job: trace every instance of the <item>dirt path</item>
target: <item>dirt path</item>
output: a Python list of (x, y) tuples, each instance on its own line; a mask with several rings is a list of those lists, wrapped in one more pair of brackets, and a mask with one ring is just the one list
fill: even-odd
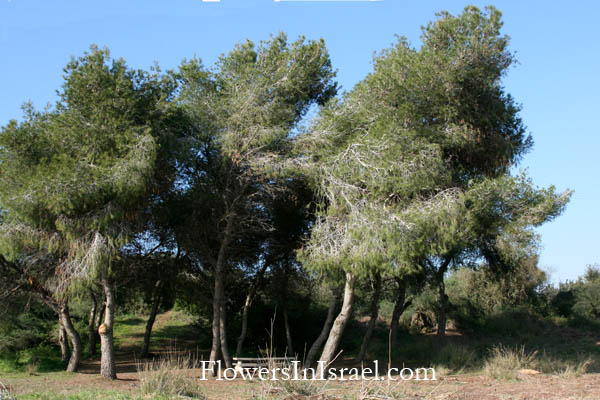
[[(122, 339), (115, 353), (115, 361), (117, 374), (127, 376), (132, 373), (136, 373), (138, 369), (139, 364), (144, 362), (144, 360), (140, 360), (138, 356), (141, 349), (141, 344), (138, 337), (134, 335), (126, 337), (120, 339)], [(97, 375), (100, 371), (100, 359), (99, 356), (85, 360), (81, 363), (79, 372), (82, 374)], [(153, 328), (153, 332), (163, 328), (172, 316), (173, 312), (170, 310), (164, 313), (157, 314)]]
[[(482, 376), (457, 376), (443, 377), (434, 382), (418, 382), (412, 381), (391, 383), (385, 382), (332, 382), (313, 386), (322, 389), (320, 399), (357, 399), (369, 393), (370, 399), (384, 399), (391, 395), (398, 399), (465, 400), (600, 400), (600, 374), (587, 374), (576, 378), (540, 375), (517, 381), (498, 381)], [(97, 375), (82, 373), (72, 374), (60, 373), (3, 380), (15, 394), (31, 392), (75, 393), (83, 389), (109, 390), (130, 393), (137, 393), (139, 386), (138, 373), (122, 372), (116, 381), (107, 380)], [(201, 381), (201, 369), (192, 369), (187, 371), (188, 375), (197, 380), (202, 391), (210, 399), (249, 399), (260, 393), (282, 393), (281, 399), (287, 398), (297, 400), (317, 398), (313, 397), (293, 396), (282, 388), (282, 384), (272, 383), (249, 382), (239, 379), (231, 382), (212, 379)]]

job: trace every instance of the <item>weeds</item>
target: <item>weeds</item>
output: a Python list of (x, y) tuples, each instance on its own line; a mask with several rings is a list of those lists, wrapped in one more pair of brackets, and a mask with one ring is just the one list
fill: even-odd
[(498, 346), (491, 349), (490, 356), (485, 362), (483, 371), (487, 375), (496, 379), (517, 379), (519, 370), (529, 368), (535, 368), (535, 358), (538, 352), (528, 353), (526, 352), (524, 346), (517, 348), (513, 348), (501, 346)]
[(435, 355), (433, 359), (433, 363), (436, 367), (436, 370), (445, 370), (449, 372), (459, 373), (465, 369), (473, 367), (477, 357), (476, 353), (467, 346), (455, 344), (448, 344), (439, 350)]
[(204, 395), (200, 390), (199, 386), (193, 378), (189, 376), (188, 370), (197, 366), (197, 360), (188, 353), (184, 354), (173, 352), (169, 352), (166, 356), (160, 359), (147, 362), (143, 364), (138, 364), (138, 373), (140, 377), (140, 390), (142, 395), (183, 396), (196, 399), (205, 399)]
[(583, 356), (579, 355), (577, 359), (565, 361), (554, 358), (548, 355), (544, 352), (538, 359), (536, 363), (536, 369), (544, 373), (553, 374), (566, 378), (571, 378), (580, 376), (586, 373), (594, 363), (594, 360), (589, 356)]
[(0, 400), (16, 400), (16, 397), (12, 395), (7, 387), (1, 382), (0, 383)]
[(560, 371), (559, 371), (558, 375), (565, 378), (569, 378), (578, 377), (586, 373), (594, 362), (590, 357), (587, 358), (580, 361), (575, 364), (569, 364)]

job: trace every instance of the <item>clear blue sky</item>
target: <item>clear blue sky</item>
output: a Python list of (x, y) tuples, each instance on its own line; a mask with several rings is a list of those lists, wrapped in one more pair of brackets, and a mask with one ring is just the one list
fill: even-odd
[(284, 30), (292, 39), (302, 34), (310, 38), (325, 38), (342, 87), (349, 89), (370, 71), (373, 52), (389, 46), (397, 33), (408, 37), (416, 46), (419, 42), (420, 26), (432, 19), (437, 11), (444, 10), (457, 14), (468, 4), (483, 6), (493, 4), (504, 13), (504, 32), (510, 35), (520, 64), (511, 71), (505, 82), (507, 89), (523, 106), (522, 116), (535, 140), (535, 146), (521, 164), (538, 185), (574, 189), (575, 193), (564, 215), (540, 229), (543, 244), (540, 265), (552, 271), (552, 280), (574, 279), (584, 271), (586, 264), (600, 262), (599, 163), (600, 140), (596, 118), (600, 113), (600, 30), (598, 22), (600, 1), (499, 1), (493, 2), (384, 0), (376, 2), (275, 2), (271, 0), (221, 0), (218, 4), (194, 0), (128, 1), (0, 0), (0, 126), (21, 115), (20, 106), (27, 99), (40, 108), (55, 100), (55, 90), (60, 87), (62, 69), (72, 55), (81, 55), (93, 43), (110, 48), (113, 56), (125, 58), (131, 66), (147, 68), (156, 60), (164, 68), (173, 68), (184, 58), (199, 56), (208, 65), (239, 41), (248, 38), (255, 41), (267, 38), (269, 34)]

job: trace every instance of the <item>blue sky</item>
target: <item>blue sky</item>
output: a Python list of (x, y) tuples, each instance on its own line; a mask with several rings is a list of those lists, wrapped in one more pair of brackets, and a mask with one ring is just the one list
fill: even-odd
[(583, 273), (587, 264), (600, 262), (599, 167), (597, 159), (600, 146), (596, 117), (600, 114), (600, 30), (597, 20), (600, 13), (600, 1), (578, 1), (574, 3), (530, 0), (489, 2), (384, 0), (375, 2), (293, 2), (266, 0), (223, 0), (209, 3), (198, 0), (126, 1), (0, 0), (0, 126), (21, 115), (20, 105), (30, 99), (39, 109), (56, 98), (56, 90), (60, 87), (62, 69), (72, 55), (81, 55), (92, 43), (108, 47), (114, 57), (124, 57), (131, 66), (145, 68), (157, 61), (164, 68), (175, 68), (182, 59), (197, 55), (208, 65), (239, 41), (247, 39), (258, 41), (280, 31), (287, 32), (292, 39), (302, 34), (310, 38), (325, 38), (342, 87), (348, 90), (370, 71), (372, 54), (394, 43), (394, 34), (404, 35), (415, 45), (419, 44), (420, 26), (433, 19), (436, 12), (444, 9), (457, 14), (469, 3), (482, 7), (492, 3), (504, 13), (504, 32), (512, 37), (511, 46), (521, 63), (511, 70), (505, 82), (506, 89), (523, 105), (522, 118), (535, 139), (534, 149), (525, 158), (519, 167), (526, 168), (536, 184), (543, 186), (554, 184), (561, 190), (568, 188), (575, 190), (571, 203), (561, 217), (539, 229), (543, 244), (540, 266), (551, 271), (553, 281), (574, 279)]

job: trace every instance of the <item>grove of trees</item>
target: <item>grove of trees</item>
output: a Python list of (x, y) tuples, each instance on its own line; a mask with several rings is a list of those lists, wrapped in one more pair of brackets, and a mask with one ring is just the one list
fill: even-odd
[[(252, 320), (252, 307), (266, 292), (284, 321), (285, 353), (304, 355), (304, 364), (326, 366), (336, 358), (345, 329), (352, 317), (358, 292), (366, 298), (369, 319), (356, 361), (363, 361), (385, 297), (391, 299), (390, 344), (395, 349), (401, 316), (421, 291), (436, 289), (437, 342), (443, 347), (449, 309), (448, 284), (461, 300), (465, 282), (480, 288), (489, 307), (529, 297), (531, 290), (509, 282), (528, 282), (537, 269), (538, 238), (535, 228), (561, 214), (572, 192), (538, 187), (516, 166), (534, 143), (519, 115), (520, 107), (501, 83), (515, 61), (497, 9), (468, 7), (458, 16), (443, 12), (424, 28), (418, 48), (400, 36), (395, 45), (375, 55), (373, 71), (348, 92), (339, 93), (334, 71), (324, 40), (289, 39), (282, 33), (260, 43), (242, 42), (208, 68), (197, 58), (185, 60), (173, 71), (132, 69), (123, 59), (113, 59), (108, 50), (96, 47), (66, 64), (56, 104), (41, 111), (26, 103), (22, 121), (10, 121), (0, 131), (0, 299), (10, 310), (20, 310), (33, 299), (38, 313), (51, 313), (61, 332), (61, 347), (68, 371), (76, 371), (84, 353), (81, 335), (70, 314), (70, 304), (84, 299), (92, 305), (86, 323), (88, 353), (94, 355), (99, 333), (102, 376), (116, 379), (114, 333), (116, 308), (132, 299), (143, 298), (150, 307), (141, 356), (148, 355), (153, 325), (160, 307), (177, 302), (208, 322), (210, 341), (209, 361), (223, 360), (226, 365), (258, 341)], [(553, 299), (557, 309), (599, 317), (598, 278), (591, 269), (583, 284), (572, 284)], [(313, 334), (308, 338), (289, 322), (296, 302), (310, 303), (317, 295), (327, 307), (315, 314)], [(505, 282), (490, 289), (484, 282)]]

